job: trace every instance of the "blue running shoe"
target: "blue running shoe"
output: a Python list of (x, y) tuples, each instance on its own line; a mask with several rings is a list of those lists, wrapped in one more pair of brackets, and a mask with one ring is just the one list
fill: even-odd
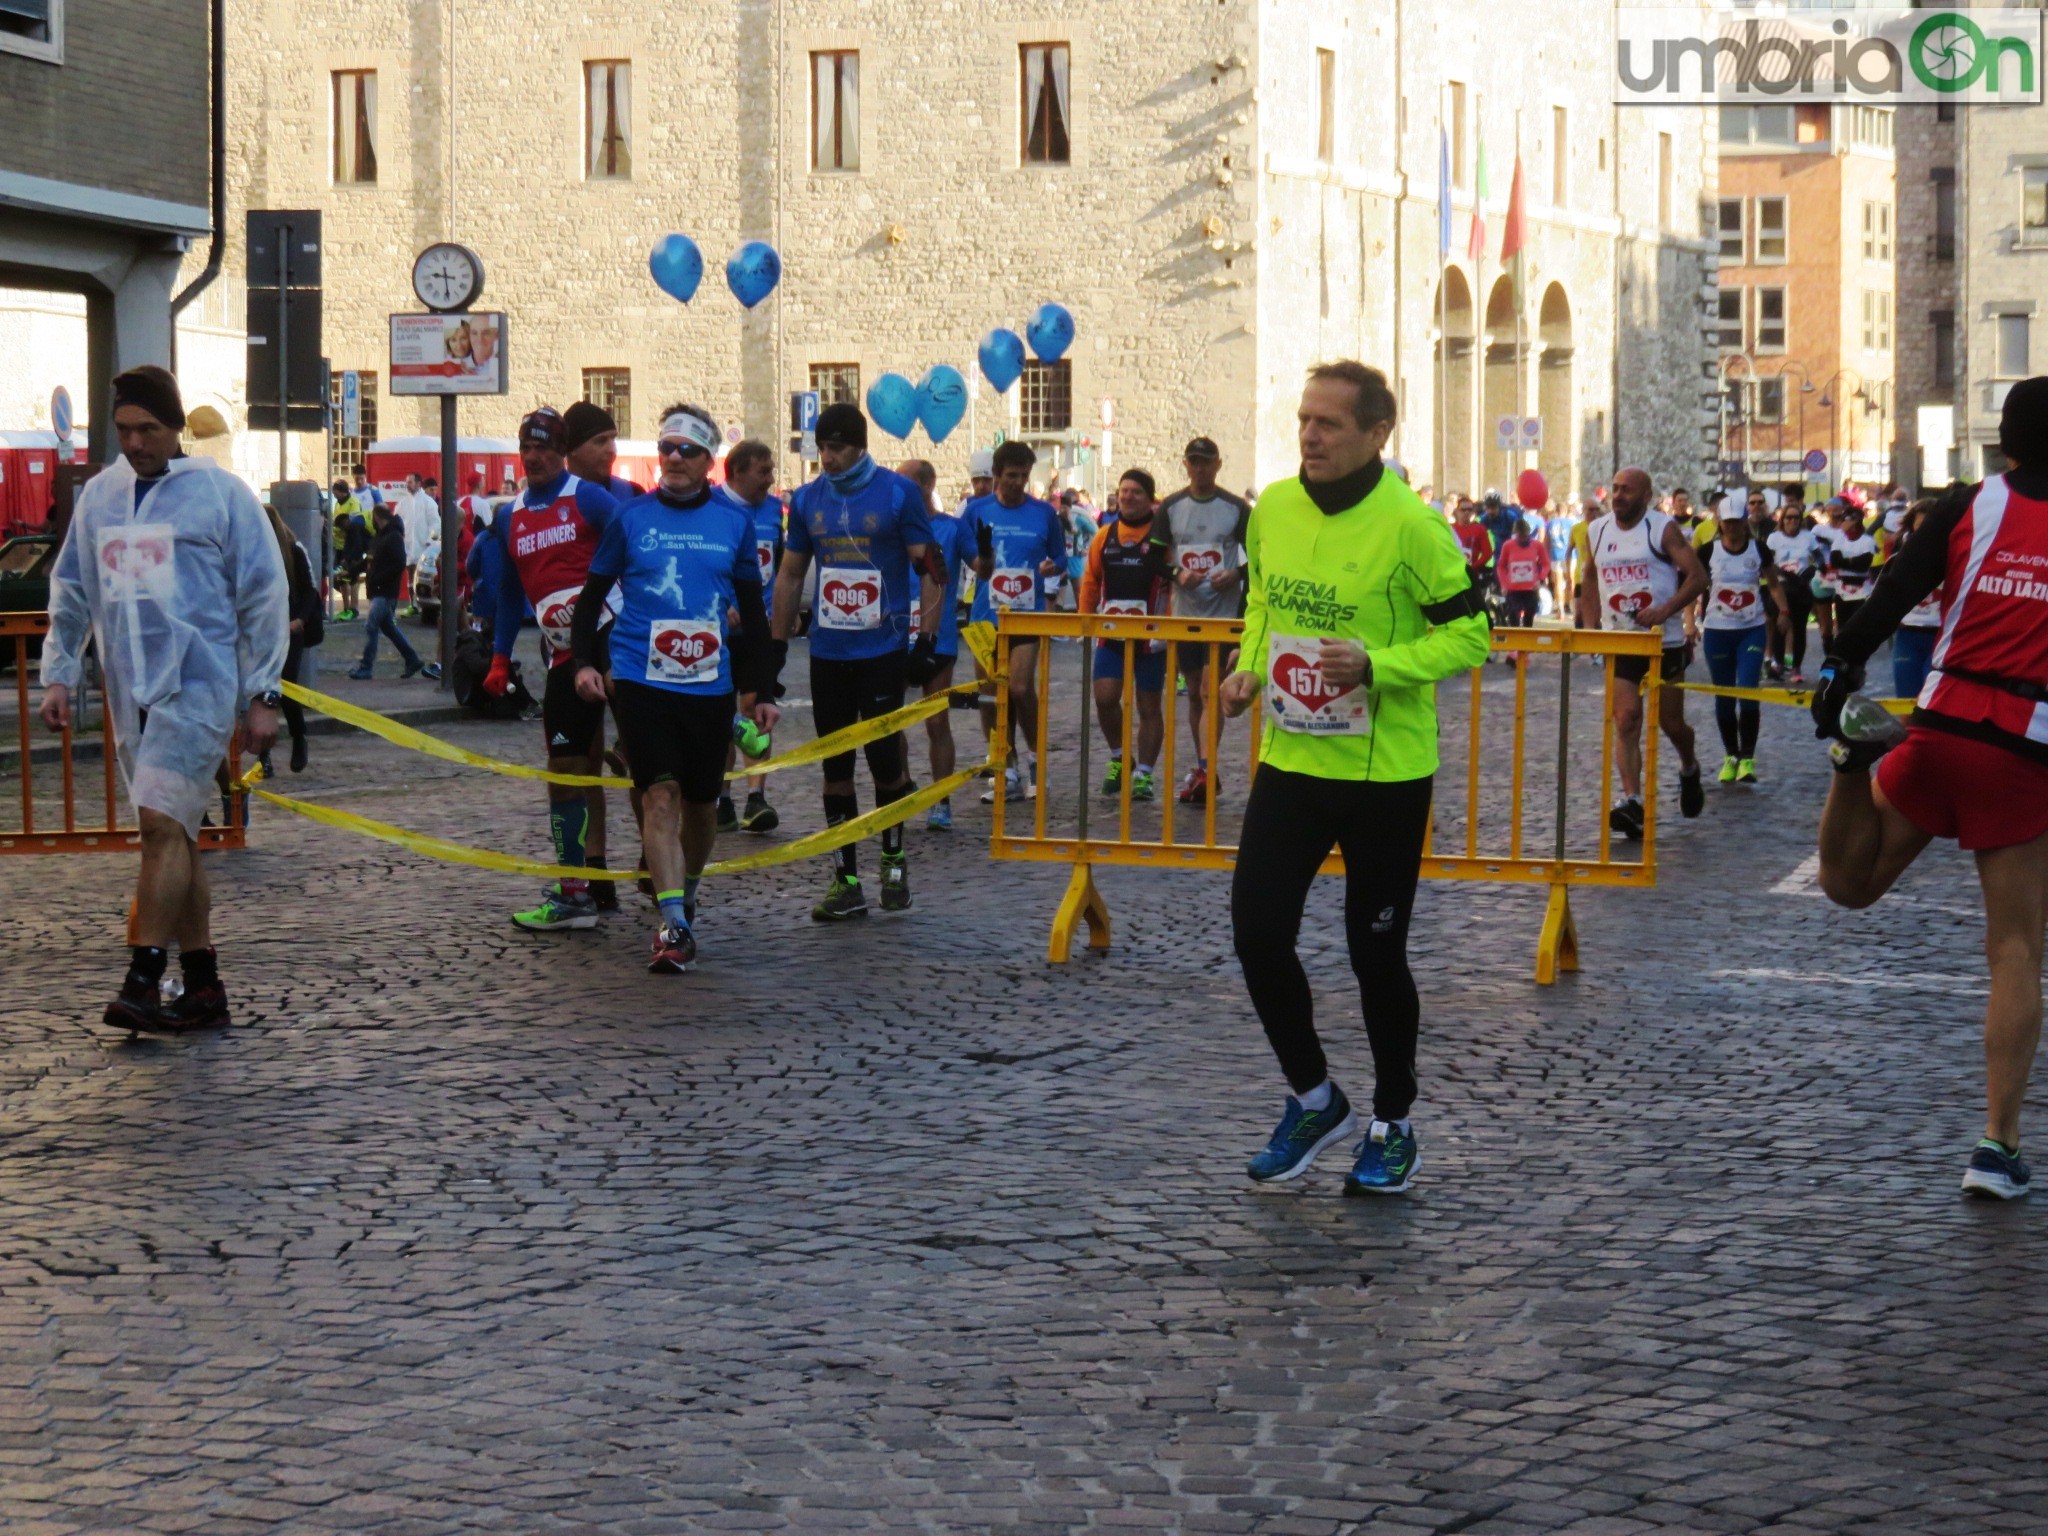
[(1330, 1102), (1323, 1110), (1308, 1110), (1292, 1095), (1287, 1098), (1285, 1111), (1266, 1148), (1250, 1162), (1246, 1171), (1255, 1182), (1274, 1183), (1292, 1180), (1307, 1171), (1321, 1151), (1356, 1131), (1355, 1114), (1341, 1089), (1333, 1083)]
[(1987, 1137), (1980, 1140), (1973, 1152), (1961, 1182), (1961, 1192), (1974, 1197), (2004, 1200), (2024, 1197), (2030, 1190), (2030, 1171), (2016, 1151), (2009, 1151), (2000, 1143)]
[(1345, 1194), (1350, 1195), (1398, 1194), (1408, 1190), (1420, 1165), (1419, 1144), (1412, 1131), (1404, 1132), (1388, 1122), (1374, 1118), (1370, 1124), (1366, 1138), (1359, 1146), (1355, 1164), (1345, 1183)]

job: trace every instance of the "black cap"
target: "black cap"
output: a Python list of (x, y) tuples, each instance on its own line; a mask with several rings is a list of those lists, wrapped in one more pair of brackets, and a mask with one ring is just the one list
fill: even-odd
[(133, 406), (144, 410), (166, 427), (182, 430), (187, 424), (177, 381), (169, 371), (157, 365), (143, 364), (122, 373), (113, 379), (114, 407)]
[(561, 414), (550, 407), (541, 407), (525, 416), (520, 423), (518, 441), (522, 446), (529, 444), (551, 448), (557, 451), (566, 451), (566, 428)]
[(1220, 451), (1214, 440), (1206, 436), (1196, 436), (1189, 441), (1184, 451), (1184, 459), (1220, 460)]
[(564, 448), (571, 452), (606, 431), (617, 432), (617, 423), (608, 411), (588, 401), (579, 401), (569, 407), (562, 417), (565, 434)]
[(868, 425), (866, 417), (857, 406), (847, 403), (839, 403), (825, 408), (819, 415), (815, 431), (815, 438), (820, 444), (835, 443), (865, 449), (868, 444)]
[(1998, 447), (2005, 456), (2024, 466), (2039, 467), (2048, 457), (2048, 376), (2036, 376), (2011, 385), (2002, 406)]

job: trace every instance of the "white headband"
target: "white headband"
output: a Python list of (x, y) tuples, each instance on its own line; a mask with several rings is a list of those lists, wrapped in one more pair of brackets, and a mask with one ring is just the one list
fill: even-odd
[(660, 428), (660, 439), (679, 438), (701, 448), (708, 454), (715, 454), (719, 444), (719, 433), (715, 425), (687, 412), (676, 412), (662, 421)]

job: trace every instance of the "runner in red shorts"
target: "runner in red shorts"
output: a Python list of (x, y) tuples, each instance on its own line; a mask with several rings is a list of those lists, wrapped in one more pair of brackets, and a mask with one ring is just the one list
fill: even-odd
[[(1820, 828), (1821, 885), (1832, 900), (1856, 909), (1875, 903), (1935, 837), (1953, 838), (1976, 858), (1984, 899), (1991, 991), (1985, 1017), (1988, 1121), (1961, 1182), (1964, 1193), (2008, 1200), (2028, 1193), (2030, 1172), (2019, 1154), (2020, 1113), (2041, 1027), (2044, 929), (2048, 929), (2048, 376), (2013, 385), (2004, 404), (1999, 445), (2009, 464), (2005, 473), (1951, 493), (1890, 562), (1862, 612), (1838, 634), (1811, 706), (1819, 735), (1832, 737), (1836, 773)], [(1904, 731), (1867, 700), (1853, 697), (1869, 657), (1916, 604), (1940, 591), (1942, 619), (1926, 684)]]

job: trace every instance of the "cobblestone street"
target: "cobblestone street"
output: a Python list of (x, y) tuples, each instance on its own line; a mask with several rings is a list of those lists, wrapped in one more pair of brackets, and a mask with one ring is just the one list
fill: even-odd
[[(1405, 1200), (1342, 1200), (1340, 1156), (1279, 1193), (1254, 1191), (1242, 1171), (1279, 1112), (1281, 1085), (1230, 956), (1225, 874), (1109, 871), (1117, 947), (1052, 968), (1043, 956), (1064, 870), (988, 861), (988, 808), (963, 800), (953, 834), (910, 831), (915, 911), (840, 930), (811, 924), (817, 862), (706, 884), (703, 969), (683, 979), (645, 973), (646, 906), (635, 897), (596, 934), (524, 935), (506, 920), (533, 883), (434, 863), (259, 806), (248, 852), (213, 857), (217, 930), (238, 1026), (221, 1037), (128, 1045), (86, 1024), (118, 981), (129, 857), (9, 858), (0, 867), (9, 909), (0, 1116), (0, 1530), (14, 1536), (83, 1532), (668, 1533), (746, 1531), (1405, 1533), (2036, 1532), (2048, 1527), (2048, 1475), (2034, 1459), (2048, 1387), (2048, 1211), (1962, 1202), (1955, 1184), (1980, 1124), (1982, 974), (1972, 868), (1938, 844), (1882, 906), (1852, 915), (1822, 900), (1808, 862), (1828, 769), (1800, 712), (1771, 709), (1756, 790), (1712, 789), (1703, 819), (1680, 822), (1666, 754), (1658, 889), (1577, 896), (1585, 971), (1548, 990), (1529, 981), (1542, 888), (1427, 883), (1413, 944), (1424, 1005), (1420, 1183)], [(464, 842), (541, 856), (541, 790), (347, 736), (316, 737), (313, 769), (280, 789)], [(1336, 1070), (1361, 1099), (1371, 1073), (1342, 946), (1336, 883), (1314, 895), (1305, 942)], [(471, 749), (537, 761), (537, 725), (436, 727)], [(790, 836), (819, 825), (814, 769), (771, 780)], [(613, 805), (614, 864), (631, 862), (631, 822)], [(1705, 760), (1720, 761), (1705, 700), (1692, 700)], [(1462, 767), (1449, 752), (1439, 800), (1462, 797)]]

